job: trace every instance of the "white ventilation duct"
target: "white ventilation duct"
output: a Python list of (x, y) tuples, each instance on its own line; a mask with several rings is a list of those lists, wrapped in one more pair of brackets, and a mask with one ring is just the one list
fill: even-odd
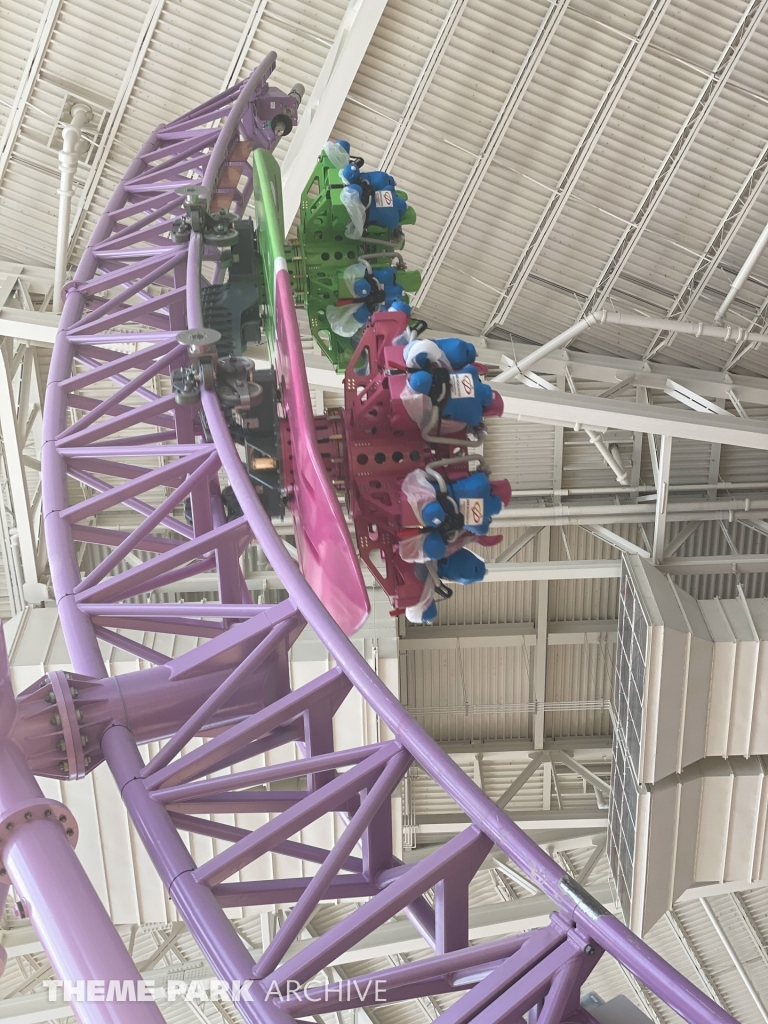
[(768, 599), (695, 600), (645, 560), (631, 554), (625, 558), (618, 627), (614, 754), (609, 821), (608, 859), (632, 930), (644, 935), (685, 891), (706, 883), (745, 887), (768, 878)]

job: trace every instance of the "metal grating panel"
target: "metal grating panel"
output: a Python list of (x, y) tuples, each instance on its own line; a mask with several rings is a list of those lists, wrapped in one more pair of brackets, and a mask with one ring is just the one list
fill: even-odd
[(620, 592), (614, 697), (614, 736), (607, 850), (612, 875), (624, 913), (628, 919), (632, 892), (635, 843), (639, 797), (639, 781), (643, 709), (648, 645), (648, 621), (632, 579), (625, 565)]

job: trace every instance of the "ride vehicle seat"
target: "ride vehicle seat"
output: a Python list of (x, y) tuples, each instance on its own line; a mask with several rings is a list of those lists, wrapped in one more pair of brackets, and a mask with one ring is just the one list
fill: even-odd
[(435, 339), (424, 339), (416, 338), (405, 346), (404, 357), (407, 368), (411, 370), (429, 370), (432, 366), (445, 368), (451, 370), (461, 370), (464, 366), (475, 363), (477, 353), (474, 345), (457, 338)]
[(441, 582), (446, 580), (466, 585), (479, 582), (484, 578), (486, 569), (484, 561), (470, 551), (462, 548), (447, 557), (428, 564), (414, 565), (413, 570), (415, 575), (424, 582), (420, 601), (404, 610), (408, 621), (417, 624), (426, 624), (433, 623), (437, 616), (436, 594), (442, 597), (452, 597), (452, 590)]
[(485, 409), (494, 401), (494, 393), (492, 388), (481, 380), (477, 368), (469, 363), (455, 373), (441, 367), (415, 371), (409, 374), (408, 385), (414, 393), (426, 396), (431, 400), (432, 406), (438, 408), (442, 418), (453, 419), (473, 427), (479, 426), (482, 421)]

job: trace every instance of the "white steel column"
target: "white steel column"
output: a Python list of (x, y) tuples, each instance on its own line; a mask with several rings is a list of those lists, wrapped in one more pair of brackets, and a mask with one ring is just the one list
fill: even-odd
[[(536, 750), (544, 749), (544, 725), (546, 693), (548, 642), (549, 596), (549, 582), (541, 579), (537, 585), (536, 612), (536, 635), (532, 687), (532, 699), (536, 706), (533, 718), (533, 743)], [(543, 561), (549, 561), (551, 532), (549, 526), (541, 531), (538, 541), (539, 549), (539, 558)]]
[(324, 144), (328, 140), (386, 6), (386, 0), (350, 0), (349, 4), (297, 127), (292, 134), (290, 144), (282, 163), (283, 198), (285, 227), (289, 230), (299, 209), (302, 192)]
[(659, 458), (655, 515), (655, 526), (652, 556), (654, 563), (658, 563), (663, 559), (668, 504), (672, 438), (665, 434), (661, 439)]
[(723, 928), (708, 900), (702, 898), (700, 902), (725, 949), (732, 963), (753, 1001), (760, 1016), (766, 1024), (768, 1024), (768, 1011), (746, 970)]
[(16, 414), (17, 406), (4, 350), (0, 355), (0, 434), (2, 438), (14, 516), (16, 525), (24, 586), (27, 591), (33, 594), (32, 586), (38, 584), (37, 545), (29, 496)]

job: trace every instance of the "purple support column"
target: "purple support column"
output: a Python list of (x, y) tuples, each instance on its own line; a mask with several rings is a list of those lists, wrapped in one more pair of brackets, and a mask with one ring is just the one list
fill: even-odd
[(482, 834), (472, 848), (465, 850), (452, 866), (450, 873), (435, 885), (436, 950), (438, 954), (451, 952), (465, 948), (469, 945), (469, 886), (481, 864), (493, 847), (493, 842)]
[[(18, 748), (10, 741), (0, 739), (0, 827), (3, 831), (1, 850), (3, 868), (18, 894), (59, 979), (73, 982), (128, 981), (137, 993), (141, 977), (100, 901), (70, 844), (66, 831), (74, 831), (74, 818), (55, 801), (47, 801)], [(72, 1003), (73, 1013), (82, 1024), (162, 1024), (162, 1017), (154, 1002), (78, 1001)]]
[[(17, 714), (3, 632), (0, 625), (0, 896), (4, 902), (9, 881), (14, 887), (60, 981), (129, 982), (137, 995), (141, 976), (114, 927), (73, 849), (77, 828), (73, 814), (62, 803), (46, 799), (19, 748), (7, 735)], [(119, 1002), (75, 1001), (72, 1011), (82, 1024), (162, 1024), (162, 1016), (153, 1002)]]

